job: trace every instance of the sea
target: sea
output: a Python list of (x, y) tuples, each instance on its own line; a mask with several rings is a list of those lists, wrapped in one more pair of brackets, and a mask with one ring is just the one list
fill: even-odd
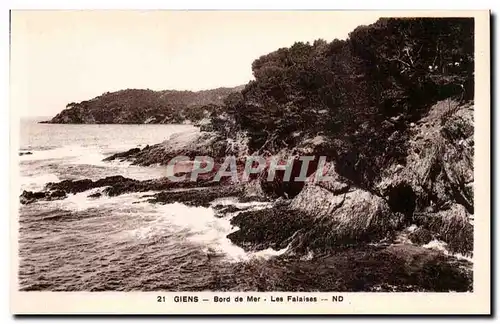
[[(20, 290), (71, 291), (149, 291), (154, 290), (177, 291), (244, 290), (237, 281), (221, 278), (233, 275), (234, 270), (243, 264), (256, 260), (272, 258), (285, 252), (269, 249), (249, 254), (225, 237), (237, 229), (230, 224), (231, 215), (216, 218), (213, 207), (191, 207), (181, 203), (163, 204), (154, 204), (147, 202), (144, 196), (155, 192), (130, 193), (112, 197), (104, 195), (98, 198), (88, 197), (94, 190), (84, 192), (70, 195), (63, 200), (41, 201), (19, 206), (19, 267), (18, 280)], [(109, 176), (117, 175), (140, 180), (159, 178), (166, 176), (166, 168), (162, 166), (141, 167), (118, 161), (103, 162), (104, 157), (133, 148), (161, 142), (176, 133), (191, 130), (195, 126), (185, 125), (97, 125), (41, 124), (39, 118), (21, 120), (19, 153), (32, 153), (19, 156), (20, 177), (19, 194), (24, 190), (41, 191), (47, 183), (68, 180), (90, 179), (95, 180)], [(240, 203), (236, 199), (226, 198), (212, 204), (246, 205), (251, 208), (268, 208), (267, 203), (250, 202)], [(227, 282), (224, 287), (220, 286), (221, 281)]]

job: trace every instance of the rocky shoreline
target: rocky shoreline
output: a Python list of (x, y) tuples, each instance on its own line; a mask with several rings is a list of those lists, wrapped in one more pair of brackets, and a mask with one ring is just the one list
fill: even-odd
[[(231, 206), (214, 206), (219, 218), (234, 214), (230, 222), (239, 229), (227, 235), (229, 239), (249, 252), (271, 248), (276, 250), (287, 249), (285, 254), (268, 260), (256, 259), (232, 266), (233, 273), (229, 277), (219, 273), (214, 274), (214, 290), (234, 289), (269, 291), (294, 291), (298, 289), (308, 291), (472, 291), (472, 263), (423, 246), (424, 241), (408, 240), (403, 243), (397, 241), (398, 229), (383, 239), (376, 240), (377, 244), (369, 244), (374, 242), (369, 235), (364, 236), (365, 242), (361, 241), (359, 235), (352, 236), (336, 237), (330, 232), (332, 223), (313, 219), (293, 208), (293, 203), (280, 199), (271, 203), (270, 207), (257, 210), (248, 210)], [(240, 197), (241, 201), (270, 201), (264, 197), (246, 197), (236, 185), (207, 187), (203, 189), (187, 189), (182, 191), (164, 190), (149, 197), (148, 202), (161, 204), (179, 202), (189, 205), (208, 207), (214, 200), (225, 197)], [(62, 185), (73, 192), (80, 190), (66, 182)], [(238, 273), (242, 273), (241, 282), (235, 285), (232, 278), (238, 278)], [(255, 273), (260, 273), (261, 280), (255, 282)], [(252, 271), (252, 277), (244, 273)], [(339, 234), (342, 228), (338, 226)]]
[[(23, 205), (42, 200), (64, 199), (69, 195), (99, 188), (90, 198), (98, 198), (102, 195), (114, 196), (132, 192), (156, 192), (146, 198), (152, 204), (165, 204), (178, 202), (193, 206), (210, 207), (216, 199), (232, 197), (242, 201), (267, 201), (270, 205), (266, 208), (251, 210), (229, 206), (215, 206), (217, 217), (231, 216), (231, 224), (238, 228), (226, 237), (247, 251), (287, 249), (285, 254), (268, 260), (256, 260), (234, 266), (234, 272), (253, 270), (261, 273), (262, 282), (252, 283), (253, 287), (264, 290), (288, 290), (351, 291), (472, 291), (472, 263), (464, 258), (472, 256), (473, 248), (473, 174), (472, 170), (473, 150), (473, 131), (467, 126), (472, 124), (473, 105), (469, 104), (461, 105), (450, 113), (443, 104), (438, 103), (430, 111), (412, 130), (409, 154), (406, 162), (382, 171), (382, 180), (371, 188), (363, 188), (339, 175), (334, 163), (328, 163), (325, 174), (331, 178), (326, 182), (314, 182), (315, 173), (326, 170), (312, 170), (306, 183), (283, 182), (280, 175), (270, 183), (267, 179), (268, 167), (248, 182), (239, 183), (225, 177), (220, 182), (212, 181), (220, 163), (210, 172), (200, 174), (196, 181), (172, 181), (167, 178), (142, 181), (116, 176), (93, 181), (89, 179), (48, 183), (42, 192), (22, 192), (20, 199)], [(236, 143), (210, 132), (188, 132), (174, 135), (163, 143), (133, 149), (110, 156), (104, 160), (126, 160), (139, 165), (165, 165), (173, 156), (184, 155), (190, 157), (205, 155), (220, 158), (233, 154), (237, 160), (248, 153), (243, 143)], [(433, 242), (446, 247), (445, 251), (431, 247)], [(225, 279), (217, 278), (219, 289), (223, 289)], [(300, 169), (293, 167), (292, 180)], [(309, 151), (316, 152), (316, 147), (307, 147)], [(282, 152), (283, 156), (290, 156), (291, 152)], [(238, 162), (239, 173), (243, 166)]]
[[(269, 207), (249, 211), (241, 207), (218, 205), (213, 206), (219, 218), (234, 215), (230, 223), (239, 229), (227, 235), (229, 240), (249, 252), (264, 250), (270, 248), (277, 250), (287, 249), (285, 254), (268, 260), (258, 259), (232, 266), (234, 273), (229, 278), (220, 273), (214, 274), (214, 290), (224, 290), (225, 285), (234, 289), (270, 291), (295, 291), (299, 288), (308, 291), (472, 291), (472, 263), (424, 246), (431, 239), (419, 241), (413, 237), (425, 236), (417, 232), (424, 231), (424, 226), (412, 232), (410, 238), (403, 242), (397, 238), (405, 229), (398, 224), (402, 219), (392, 219), (392, 227), (381, 230), (386, 223), (374, 223), (365, 228), (361, 224), (348, 221), (346, 217), (355, 216), (359, 209), (337, 221), (318, 216), (314, 218), (299, 210), (301, 197), (290, 200), (283, 199), (273, 200), (261, 195), (249, 196), (245, 194), (245, 186), (231, 184), (205, 186), (200, 182), (195, 186), (170, 183), (163, 179), (155, 181), (139, 181), (118, 177), (110, 177), (96, 181), (65, 181), (47, 184), (47, 192), (23, 193), (21, 200), (26, 204), (39, 200), (63, 199), (68, 195), (94, 188), (102, 188), (102, 195), (117, 195), (129, 192), (162, 190), (148, 197), (148, 202), (163, 204), (179, 202), (192, 206), (209, 207), (215, 200), (226, 197), (236, 198), (240, 201), (269, 201)], [(261, 273), (259, 282), (255, 282), (255, 276), (242, 275), (242, 282), (236, 285), (229, 280), (248, 271)], [(357, 198), (349, 198), (344, 210), (354, 207)]]

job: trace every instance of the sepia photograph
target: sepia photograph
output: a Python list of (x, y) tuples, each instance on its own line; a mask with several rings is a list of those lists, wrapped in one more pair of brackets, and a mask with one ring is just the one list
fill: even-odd
[[(154, 294), (154, 302), (197, 303), (237, 302), (239, 297), (223, 293), (274, 292), (287, 294), (246, 301), (287, 303), (288, 307), (303, 303), (339, 302), (343, 293), (460, 293), (471, 296), (476, 290), (477, 240), (475, 210), (475, 175), (478, 114), (489, 114), (489, 105), (478, 106), (478, 61), (489, 62), (489, 51), (477, 54), (478, 35), (484, 35), (474, 14), (414, 16), (372, 11), (314, 11), (12, 10), (11, 14), (11, 109), (16, 131), (14, 184), (16, 283), (16, 292), (163, 292), (176, 294)], [(483, 87), (483, 103), (489, 104), (489, 88)], [(489, 224), (490, 214), (482, 212), (476, 216)], [(220, 297), (201, 297), (200, 293), (219, 293)], [(480, 234), (489, 235), (489, 225)], [(315, 293), (337, 293), (323, 297)]]

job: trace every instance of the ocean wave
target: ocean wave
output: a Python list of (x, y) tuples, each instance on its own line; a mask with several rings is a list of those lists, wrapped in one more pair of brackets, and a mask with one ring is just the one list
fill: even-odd
[(18, 157), (20, 162), (27, 161), (48, 160), (61, 159), (80, 156), (84, 155), (89, 152), (89, 148), (84, 147), (79, 145), (68, 145), (64, 146), (50, 149), (32, 150), (29, 151), (33, 154), (22, 155)]
[[(265, 250), (254, 252), (247, 252), (240, 247), (232, 243), (226, 236), (232, 232), (237, 230), (238, 228), (230, 224), (230, 218), (224, 218), (216, 217), (213, 207), (194, 207), (179, 203), (173, 203), (162, 205), (149, 205), (157, 209), (159, 218), (132, 232), (139, 237), (149, 237), (160, 234), (164, 234), (166, 230), (179, 232), (183, 234), (184, 238), (190, 242), (203, 246), (203, 250), (207, 255), (224, 256), (230, 261), (245, 261), (255, 258), (267, 258), (285, 253), (286, 249), (277, 251), (270, 248)], [(251, 203), (245, 203), (245, 205), (251, 205)]]
[[(230, 217), (216, 217), (213, 207), (193, 207), (181, 203), (161, 204), (153, 204), (148, 202), (149, 196), (154, 195), (153, 191), (137, 193), (132, 193), (111, 197), (104, 194), (97, 198), (93, 198), (88, 196), (102, 191), (104, 188), (97, 188), (80, 193), (72, 194), (62, 200), (41, 203), (45, 205), (49, 205), (53, 208), (76, 212), (80, 212), (93, 209), (98, 209), (102, 212), (108, 210), (114, 215), (119, 215), (123, 220), (123, 230), (121, 235), (125, 235), (132, 239), (139, 240), (157, 240), (174, 233), (191, 243), (201, 246), (206, 255), (224, 256), (229, 261), (245, 261), (255, 258), (268, 258), (285, 253), (287, 249), (277, 250), (269, 249), (253, 252), (247, 252), (230, 241), (226, 236), (239, 229), (230, 223)], [(240, 203), (235, 200), (215, 200), (212, 205), (221, 204), (234, 205), (238, 207), (247, 207), (259, 209), (268, 207), (270, 203), (252, 202)]]
[(20, 184), (21, 190), (36, 191), (44, 190), (43, 189), (47, 183), (52, 182), (56, 182), (60, 181), (59, 177), (52, 173), (48, 173), (44, 174), (40, 174), (27, 176), (20, 176)]
[[(41, 172), (48, 174), (54, 173), (68, 175), (65, 178), (73, 179), (84, 178), (98, 179), (107, 176), (120, 174), (126, 177), (138, 180), (147, 180), (161, 178), (167, 176), (167, 171), (166, 167), (140, 166), (134, 165), (129, 161), (102, 161), (108, 154), (100, 148), (96, 146), (87, 146), (71, 145), (48, 150), (32, 150), (32, 154), (19, 156), (22, 172), (26, 173)], [(44, 177), (37, 174), (31, 180), (30, 176), (25, 176), (22, 180), (23, 189), (30, 190), (40, 190), (44, 186), (38, 185), (30, 186), (31, 183), (38, 184), (42, 181)], [(47, 175), (47, 181), (43, 185), (47, 182), (52, 182), (61, 181), (56, 179), (54, 175)]]
[(271, 207), (273, 203), (271, 202), (261, 202), (257, 201), (247, 202), (239, 202), (237, 198), (232, 197), (229, 197), (225, 198), (221, 198), (217, 199), (212, 202), (211, 202), (210, 206), (216, 206), (218, 205), (227, 206), (231, 205), (240, 208), (252, 208), (252, 210)]
[(106, 187), (101, 187), (74, 194), (69, 194), (65, 199), (46, 202), (59, 209), (75, 212), (79, 212), (97, 208), (106, 210), (107, 209), (113, 210), (113, 212), (121, 212), (119, 211), (131, 212), (135, 210), (144, 209), (139, 206), (139, 203), (144, 202), (144, 196), (151, 195), (156, 193), (152, 191), (136, 193), (129, 193), (111, 197), (104, 194), (96, 198), (88, 197), (91, 195), (102, 192)]
[[(67, 164), (84, 164), (98, 166), (107, 166), (110, 164), (102, 161), (106, 156), (98, 147), (94, 146), (68, 145), (64, 146), (46, 150), (31, 150), (31, 154), (19, 156), (20, 162), (52, 160), (63, 160)], [(119, 163), (114, 163), (115, 166), (120, 165), (127, 166), (131, 164), (127, 162), (121, 162)]]
[(473, 262), (473, 257), (467, 256), (460, 253), (453, 253), (448, 250), (446, 242), (439, 240), (435, 239), (422, 246), (423, 247), (428, 249), (437, 250), (442, 252), (446, 255), (452, 256), (458, 258), (456, 259), (466, 260), (470, 262)]

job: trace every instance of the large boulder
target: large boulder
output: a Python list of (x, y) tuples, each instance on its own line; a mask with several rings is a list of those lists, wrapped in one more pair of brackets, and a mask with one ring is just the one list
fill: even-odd
[(151, 165), (155, 164), (166, 165), (173, 158), (177, 156), (187, 156), (192, 159), (196, 156), (210, 156), (219, 155), (221, 148), (219, 148), (214, 145), (217, 139), (215, 134), (207, 132), (200, 132), (197, 130), (193, 130), (180, 133), (173, 134), (170, 138), (163, 142), (155, 145), (150, 146), (148, 150), (143, 150), (134, 156), (134, 164), (143, 165)]
[(312, 219), (312, 226), (296, 238), (293, 244), (295, 249), (302, 250), (312, 247), (321, 247), (322, 245), (326, 248), (333, 246), (380, 240), (393, 234), (395, 230), (399, 228), (403, 220), (402, 214), (392, 212), (384, 199), (369, 192), (358, 188), (352, 187), (336, 174), (334, 166), (331, 164), (324, 175), (331, 178), (326, 181), (315, 181), (315, 175), (311, 175), (303, 190), (291, 201), (289, 208), (299, 212), (303, 215)]
[(327, 251), (338, 247), (370, 242), (375, 242), (391, 237), (402, 222), (402, 215), (398, 213), (392, 213), (387, 203), (384, 199), (364, 190), (353, 187), (336, 174), (334, 166), (328, 164), (327, 171), (322, 174), (330, 179), (321, 181), (315, 181), (315, 174), (311, 175), (305, 183), (303, 189), (292, 199), (277, 199), (272, 208), (262, 210), (242, 212), (230, 221), (239, 229), (227, 236), (230, 240), (248, 250), (262, 250), (270, 247), (277, 250), (289, 247), (289, 253), (305, 254), (311, 251)]

